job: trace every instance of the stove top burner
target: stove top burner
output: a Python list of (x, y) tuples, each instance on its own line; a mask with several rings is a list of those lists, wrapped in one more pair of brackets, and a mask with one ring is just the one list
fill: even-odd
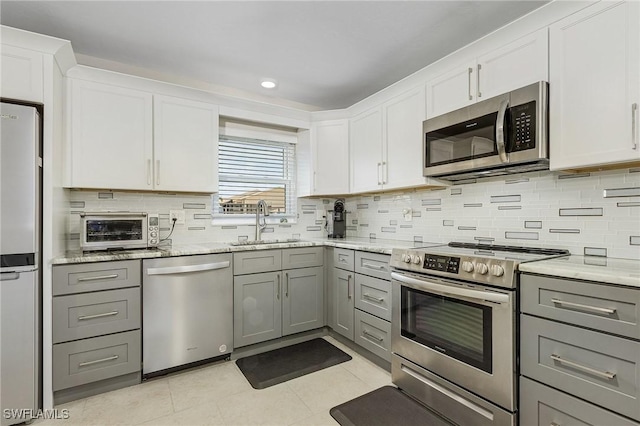
[(530, 247), (514, 246), (499, 245), (476, 243), (454, 242), (449, 242), (448, 247), (479, 250), (486, 251), (500, 251), (518, 253), (523, 253), (548, 256), (562, 256), (571, 254), (568, 250)]

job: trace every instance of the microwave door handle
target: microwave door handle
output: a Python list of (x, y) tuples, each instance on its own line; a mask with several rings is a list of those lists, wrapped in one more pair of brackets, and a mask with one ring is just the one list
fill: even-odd
[(508, 163), (509, 161), (508, 155), (506, 151), (505, 140), (505, 122), (506, 112), (509, 106), (509, 100), (503, 100), (500, 104), (496, 121), (496, 143), (498, 154), (500, 158), (503, 163)]

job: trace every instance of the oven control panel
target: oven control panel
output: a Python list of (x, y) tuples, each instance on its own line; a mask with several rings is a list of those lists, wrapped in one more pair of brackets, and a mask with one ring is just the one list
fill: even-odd
[(459, 270), (460, 262), (460, 257), (437, 256), (426, 254), (424, 259), (423, 268), (425, 269), (458, 274)]

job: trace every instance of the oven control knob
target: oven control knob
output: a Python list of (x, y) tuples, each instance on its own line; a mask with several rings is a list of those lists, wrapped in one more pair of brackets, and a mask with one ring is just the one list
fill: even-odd
[(411, 256), (407, 254), (403, 254), (402, 257), (402, 261), (406, 263), (410, 263), (411, 261)]
[(498, 265), (492, 265), (491, 268), (491, 274), (497, 277), (499, 277), (503, 275), (504, 274), (504, 270), (502, 266)]
[(479, 274), (484, 275), (488, 272), (489, 269), (487, 265), (483, 263), (477, 263), (475, 266), (476, 269)]
[(412, 255), (411, 258), (412, 263), (415, 264), (420, 264), (422, 263), (422, 259), (421, 257), (416, 255)]
[(463, 261), (461, 267), (462, 265), (462, 269), (466, 272), (471, 273), (474, 271), (474, 264), (468, 261)]

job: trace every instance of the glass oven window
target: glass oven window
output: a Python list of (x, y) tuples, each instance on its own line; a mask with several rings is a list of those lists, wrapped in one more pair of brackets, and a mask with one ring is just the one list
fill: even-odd
[(495, 142), (495, 129), (497, 116), (497, 112), (479, 118), (427, 133), (426, 138), (426, 166), (432, 166), (497, 155), (497, 150)]
[(492, 316), (491, 307), (443, 296), (433, 294), (406, 287), (401, 287), (401, 334), (405, 337), (487, 372), (492, 373)]
[(86, 220), (86, 236), (87, 242), (99, 242), (122, 241), (143, 241), (143, 232), (142, 228), (143, 222), (142, 220), (131, 219), (133, 220)]

